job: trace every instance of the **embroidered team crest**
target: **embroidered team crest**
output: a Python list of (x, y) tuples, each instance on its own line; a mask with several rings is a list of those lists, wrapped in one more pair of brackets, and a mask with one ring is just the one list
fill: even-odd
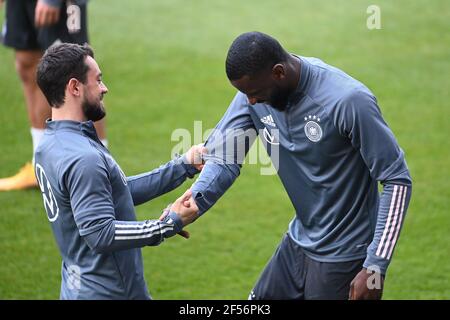
[(321, 140), (323, 133), (322, 129), (320, 125), (320, 118), (315, 116), (309, 115), (309, 116), (304, 118), (305, 121), (307, 121), (304, 128), (305, 133), (308, 139), (313, 142), (317, 142)]

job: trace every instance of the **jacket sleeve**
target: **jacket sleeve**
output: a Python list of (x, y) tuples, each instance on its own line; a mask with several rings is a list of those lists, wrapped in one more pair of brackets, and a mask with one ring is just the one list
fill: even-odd
[(132, 176), (127, 178), (127, 184), (133, 199), (134, 205), (139, 205), (168, 192), (174, 189), (183, 183), (188, 178), (193, 178), (198, 171), (192, 166), (187, 163), (185, 156), (182, 156), (167, 163), (152, 171), (140, 175)]
[(357, 89), (347, 96), (338, 107), (335, 120), (339, 131), (350, 139), (352, 144), (360, 153), (363, 160), (367, 166), (373, 179), (378, 181), (383, 185), (383, 189), (378, 207), (378, 211), (373, 239), (368, 248), (364, 267), (373, 269), (385, 274), (392, 257), (393, 252), (398, 240), (404, 221), (411, 195), (412, 182), (403, 152), (399, 146), (391, 130), (383, 119), (375, 97), (371, 93), (361, 89)]
[(182, 229), (182, 222), (175, 212), (171, 212), (163, 221), (156, 220), (136, 221), (120, 221), (115, 219), (115, 213), (112, 198), (112, 190), (106, 165), (101, 156), (92, 152), (80, 155), (69, 165), (64, 175), (65, 186), (69, 193), (74, 219), (80, 234), (92, 250), (97, 253), (106, 253), (119, 250), (158, 245), (166, 238), (174, 235)]
[(44, 3), (53, 7), (57, 7), (60, 8), (62, 4), (63, 0), (43, 0)]
[(248, 109), (249, 105), (246, 96), (242, 93), (238, 92), (231, 103), (225, 114), (210, 135), (205, 143), (208, 153), (205, 157), (205, 165), (202, 171), (192, 187), (192, 193), (198, 207), (200, 215), (209, 210), (228, 189), (239, 175), (242, 164), (248, 151), (256, 138), (256, 132)]

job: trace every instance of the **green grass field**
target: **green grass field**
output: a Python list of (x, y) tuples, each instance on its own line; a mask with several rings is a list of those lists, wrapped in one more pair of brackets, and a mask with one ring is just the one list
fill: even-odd
[[(130, 2), (110, 1), (90, 1), (89, 14), (90, 38), (110, 92), (105, 99), (108, 111), (108, 136), (111, 151), (128, 175), (150, 170), (170, 159), (170, 152), (177, 142), (171, 141), (172, 131), (177, 128), (193, 129), (194, 120), (202, 120), (204, 129), (213, 127), (223, 114), (235, 92), (228, 82), (224, 70), (226, 52), (233, 39), (242, 32), (257, 30), (274, 35), (289, 51), (306, 56), (315, 56), (344, 70), (367, 85), (377, 96), (384, 116), (405, 152), (414, 182), (412, 199), (402, 234), (385, 283), (384, 299), (450, 299), (450, 148), (449, 144), (450, 114), (450, 4), (447, 0), (349, 1), (304, 0), (280, 1), (137, 0)], [(143, 248), (145, 276), (152, 296), (156, 299), (246, 299), (254, 283), (279, 242), (294, 214), (293, 208), (277, 176), (260, 176), (259, 165), (246, 165), (238, 180), (213, 209), (186, 230), (191, 231), (191, 239), (172, 238), (158, 247)], [(0, 299), (58, 299), (61, 261), (38, 190), (0, 193)], [(0, 176), (12, 175), (31, 155), (31, 141), (22, 92), (14, 67), (12, 50), (0, 47)], [(162, 208), (191, 186), (192, 179), (176, 190), (137, 208), (139, 218), (158, 218)], [(366, 8), (373, 3), (381, 7), (382, 30), (368, 30)], [(4, 8), (0, 13), (0, 22), (4, 21)]]

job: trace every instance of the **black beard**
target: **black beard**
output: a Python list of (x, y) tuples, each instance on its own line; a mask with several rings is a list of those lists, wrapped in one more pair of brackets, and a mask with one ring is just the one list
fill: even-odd
[(268, 103), (271, 106), (277, 110), (283, 112), (285, 111), (288, 105), (288, 102), (289, 94), (288, 90), (284, 90), (279, 88), (273, 92)]
[(82, 108), (84, 115), (88, 121), (89, 120), (90, 120), (94, 122), (98, 121), (104, 118), (106, 114), (103, 105), (101, 101), (98, 103), (91, 103), (85, 96), (85, 98), (82, 104)]

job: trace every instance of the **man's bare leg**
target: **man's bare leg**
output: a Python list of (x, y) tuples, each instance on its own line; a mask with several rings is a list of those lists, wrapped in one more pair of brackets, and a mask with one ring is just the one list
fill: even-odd
[[(42, 51), (38, 50), (16, 50), (15, 55), (15, 63), (16, 69), (22, 84), (28, 116), (31, 126), (31, 132), (33, 144), (33, 153), (43, 135), (45, 124), (45, 119), (51, 116), (51, 110), (44, 96), (36, 83), (36, 70), (38, 62), (42, 55)], [(21, 168), (17, 174), (9, 178), (0, 179), (0, 191), (24, 189), (37, 186), (32, 163), (28, 162)]]
[(16, 69), (22, 83), (29, 120), (32, 128), (39, 129), (45, 129), (45, 120), (51, 116), (51, 110), (46, 99), (39, 88), (36, 81), (36, 72), (37, 66), (42, 55), (42, 51), (38, 50), (34, 51), (28, 50), (16, 50)]

